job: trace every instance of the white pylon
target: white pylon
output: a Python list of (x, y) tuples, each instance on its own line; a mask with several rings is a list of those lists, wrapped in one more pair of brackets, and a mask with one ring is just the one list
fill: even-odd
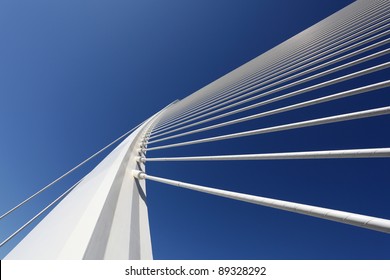
[(77, 187), (73, 190), (12, 250), (4, 259), (152, 259), (152, 253), (146, 199), (145, 181), (135, 180), (131, 173), (132, 169), (145, 170), (144, 164), (136, 161), (136, 157), (141, 155), (139, 148), (145, 134), (159, 113), (149, 119), (132, 133), (83, 179)]

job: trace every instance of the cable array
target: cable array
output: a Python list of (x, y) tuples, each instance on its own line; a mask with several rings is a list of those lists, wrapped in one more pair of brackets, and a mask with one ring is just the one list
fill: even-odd
[[(379, 120), (379, 116), (390, 115), (390, 104), (373, 107), (356, 106), (356, 101), (358, 96), (374, 99), (387, 96), (390, 83), (388, 78), (390, 30), (390, 1), (357, 1), (327, 18), (185, 98), (168, 109), (158, 120), (145, 136), (138, 161), (143, 163), (177, 161), (248, 161), (313, 159), (320, 160), (331, 159), (390, 158), (390, 147), (367, 147), (356, 149), (329, 149), (310, 151), (289, 151), (283, 152), (227, 154), (221, 155), (212, 154), (188, 156), (170, 156), (170, 151), (175, 148), (197, 145), (230, 140), (230, 147), (235, 144), (234, 139), (253, 137), (271, 133), (281, 132), (340, 123), (351, 123), (356, 120), (368, 119)], [(134, 171), (134, 178), (145, 179), (225, 197), (354, 225), (390, 233), (390, 220), (376, 218), (340, 211), (308, 205), (221, 190), (158, 177), (146, 174), (140, 171)], [(282, 116), (294, 113), (298, 115), (301, 110), (316, 110), (324, 105), (337, 107), (340, 101), (351, 104), (351, 110), (344, 106), (343, 111), (329, 114), (320, 110), (310, 118), (301, 117), (296, 122)], [(276, 116), (285, 122), (265, 125), (270, 118)], [(381, 226), (371, 225), (375, 219), (379, 219)], [(155, 151), (160, 153), (158, 157), (153, 157)], [(247, 145), (254, 145), (249, 141)]]

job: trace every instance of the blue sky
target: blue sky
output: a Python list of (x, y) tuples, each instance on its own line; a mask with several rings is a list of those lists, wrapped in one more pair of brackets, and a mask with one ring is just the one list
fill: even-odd
[[(0, 1), (0, 129), (0, 213), (4, 212), (174, 100), (181, 99), (340, 9), (353, 1), (298, 0), (262, 1), (205, 1), (92, 1), (46, 1)], [(390, 241), (388, 235), (295, 214), (210, 196), (155, 183), (148, 183), (149, 212), (154, 258), (162, 259), (389, 259)], [(150, 174), (193, 183), (376, 216), (390, 219), (388, 159), (362, 160), (291, 161), (287, 162), (169, 163), (149, 163), (146, 168)], [(350, 124), (337, 124), (254, 137), (249, 140), (240, 139), (210, 144), (150, 153), (150, 156), (211, 153), (250, 153), (301, 150), (388, 147), (390, 138), (388, 130), (389, 117), (379, 117), (371, 120), (360, 120)], [(0, 222), (0, 240), (4, 238), (91, 168), (99, 161), (94, 161), (26, 207)], [(338, 104), (322, 106), (320, 110), (304, 110), (290, 116), (290, 120), (378, 107), (390, 104), (387, 96), (365, 95)], [(21, 235), (0, 251), (1, 258), (21, 239)], [(283, 123), (286, 119), (276, 117), (264, 124)], [(264, 126), (259, 121), (251, 126)], [(238, 172), (251, 175), (239, 177)], [(387, 71), (381, 78), (389, 78)]]

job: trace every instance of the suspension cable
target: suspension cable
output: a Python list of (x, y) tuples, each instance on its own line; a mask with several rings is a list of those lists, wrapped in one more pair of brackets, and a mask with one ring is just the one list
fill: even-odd
[(133, 175), (135, 178), (140, 180), (145, 179), (195, 191), (201, 192), (213, 195), (246, 202), (287, 211), (338, 222), (390, 234), (390, 220), (348, 212), (298, 203), (252, 195), (229, 191), (182, 182), (149, 175), (138, 170), (133, 170)]

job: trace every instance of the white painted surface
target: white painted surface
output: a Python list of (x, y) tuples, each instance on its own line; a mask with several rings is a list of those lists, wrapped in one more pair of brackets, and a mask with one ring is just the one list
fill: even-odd
[(138, 167), (135, 158), (142, 133), (149, 127), (152, 117), (130, 135), (87, 175), (81, 183), (72, 191), (11, 251), (5, 259), (136, 259), (152, 259), (152, 252), (146, 203), (140, 195), (139, 189), (145, 192), (145, 183), (141, 181), (141, 188), (137, 188), (136, 182), (130, 172)]

